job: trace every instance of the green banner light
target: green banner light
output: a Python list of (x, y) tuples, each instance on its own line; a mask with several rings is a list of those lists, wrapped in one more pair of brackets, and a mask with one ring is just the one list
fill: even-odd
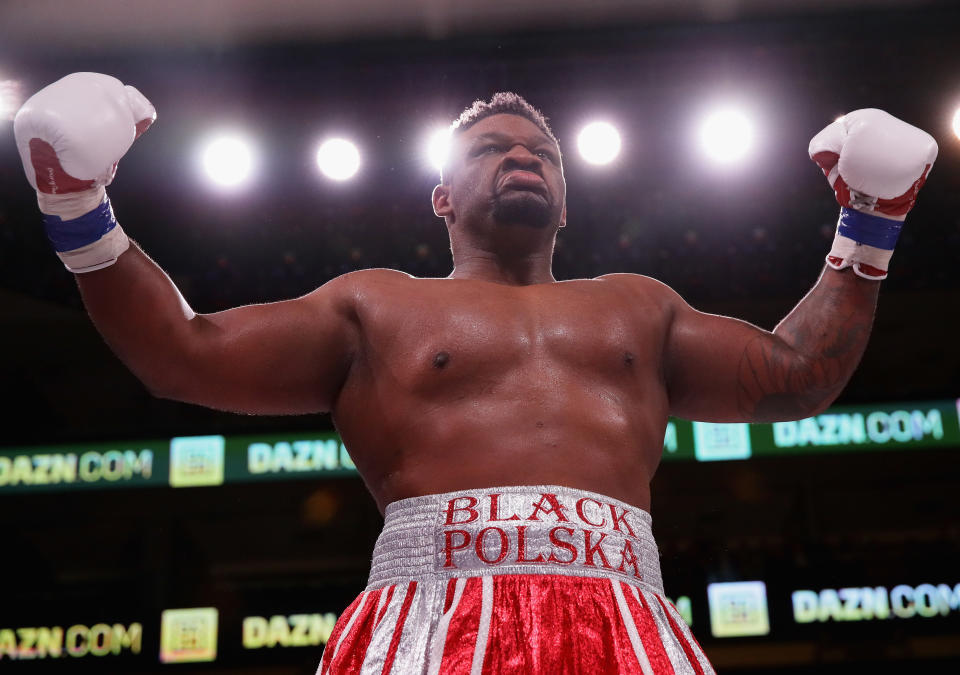
[[(355, 466), (339, 436), (332, 432), (244, 436), (199, 436), (143, 441), (0, 449), (0, 493), (167, 486), (179, 488), (251, 482), (333, 477), (356, 474)], [(669, 419), (664, 440), (664, 460), (719, 461), (816, 453), (919, 449), (943, 447), (960, 448), (960, 400), (832, 408), (822, 414), (803, 420), (770, 424), (718, 424)]]

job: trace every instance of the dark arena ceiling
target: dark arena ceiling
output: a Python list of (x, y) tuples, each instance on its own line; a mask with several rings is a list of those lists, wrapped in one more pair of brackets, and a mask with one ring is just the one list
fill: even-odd
[(672, 22), (718, 23), (765, 17), (824, 16), (861, 11), (922, 9), (953, 4), (947, 0), (793, 0), (772, 3), (765, 0), (590, 0), (529, 0), (522, 3), (481, 0), (326, 0), (318, 3), (299, 0), (169, 0), (159, 3), (106, 0), (80, 0), (68, 3), (57, 0), (7, 0), (0, 9), (0, 43), (33, 50), (54, 44), (78, 50), (128, 46), (205, 47), (311, 41), (337, 42), (346, 40), (411, 38), (444, 39), (477, 34), (505, 34), (535, 30), (575, 30), (654, 25)]

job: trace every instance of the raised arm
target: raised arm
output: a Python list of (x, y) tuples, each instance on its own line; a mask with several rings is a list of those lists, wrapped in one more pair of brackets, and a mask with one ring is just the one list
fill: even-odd
[(863, 354), (872, 325), (880, 280), (887, 276), (887, 266), (906, 215), (930, 171), (937, 154), (937, 143), (926, 133), (877, 109), (856, 110), (826, 127), (810, 142), (809, 155), (822, 168), (842, 207), (835, 239), (819, 282), (771, 334), (740, 321), (695, 312), (673, 293), (668, 302), (671, 318), (665, 347), (664, 370), (672, 415), (706, 421), (772, 421), (802, 418), (823, 410), (840, 394)]
[(744, 421), (757, 422), (804, 418), (823, 410), (837, 397), (851, 376), (865, 349), (873, 321), (880, 282), (859, 278), (850, 268), (839, 272), (828, 267), (810, 292), (771, 333), (742, 321), (698, 312), (676, 297), (673, 303), (673, 320), (668, 334), (665, 358), (665, 374), (672, 415), (688, 419), (722, 422)]
[(302, 298), (280, 302), (246, 306), (212, 314), (194, 314), (165, 273), (133, 244), (111, 267), (76, 276), (84, 302), (92, 320), (111, 348), (152, 393), (158, 396), (236, 412), (255, 414), (293, 414), (329, 411), (348, 372), (358, 345), (355, 315), (355, 275), (340, 276)]
[(47, 235), (67, 269), (76, 273), (83, 300), (97, 328), (120, 358), (156, 395), (246, 413), (286, 414), (329, 411), (349, 370), (357, 344), (355, 276), (340, 277), (301, 299), (244, 307), (209, 315), (195, 315), (167, 276), (130, 240), (117, 223), (104, 189), (112, 180), (118, 163), (134, 141), (155, 120), (155, 109), (140, 92), (112, 77), (95, 73), (74, 73), (50, 85), (28, 99), (15, 118), (15, 136), (29, 183), (36, 189)]

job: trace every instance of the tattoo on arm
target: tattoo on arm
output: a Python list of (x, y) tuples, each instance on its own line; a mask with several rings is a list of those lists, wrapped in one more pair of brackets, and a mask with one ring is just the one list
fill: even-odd
[(845, 274), (827, 270), (815, 287), (772, 333), (759, 334), (746, 344), (740, 358), (738, 370), (737, 408), (745, 418), (758, 422), (802, 418), (830, 404), (846, 385), (864, 352), (873, 320), (879, 283), (860, 280), (847, 270)]

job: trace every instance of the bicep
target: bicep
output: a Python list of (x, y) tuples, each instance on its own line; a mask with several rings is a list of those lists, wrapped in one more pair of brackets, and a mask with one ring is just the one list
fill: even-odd
[(191, 345), (187, 357), (191, 370), (180, 384), (176, 398), (216, 408), (252, 414), (293, 414), (329, 411), (349, 370), (357, 343), (349, 293), (340, 279), (336, 279), (310, 294), (293, 300), (240, 307), (217, 313), (197, 315), (191, 322)]
[(809, 364), (805, 358), (776, 335), (740, 320), (698, 312), (678, 299), (665, 344), (665, 376), (672, 415), (686, 419), (715, 422), (754, 422), (805, 416), (808, 407), (801, 393), (809, 389)]

